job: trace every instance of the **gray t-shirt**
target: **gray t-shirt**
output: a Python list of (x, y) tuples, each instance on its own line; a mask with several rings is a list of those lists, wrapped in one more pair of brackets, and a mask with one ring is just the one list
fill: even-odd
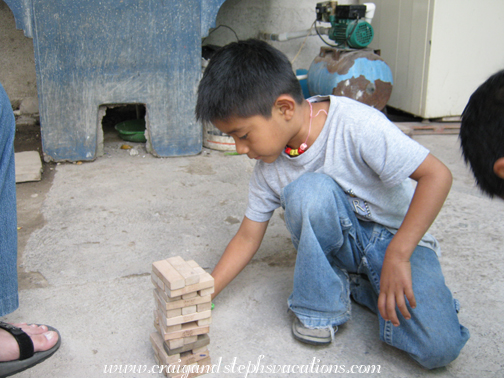
[[(245, 214), (250, 220), (261, 222), (269, 220), (276, 208), (280, 207), (280, 194), (285, 186), (307, 172), (319, 172), (331, 176), (347, 194), (347, 197), (359, 219), (375, 222), (389, 228), (394, 232), (399, 228), (409, 207), (414, 190), (413, 182), (409, 177), (427, 157), (429, 151), (406, 135), (393, 124), (380, 112), (368, 106), (345, 97), (328, 96), (322, 97), (317, 96), (310, 99), (313, 103), (330, 99), (330, 106), (325, 124), (319, 136), (304, 154), (293, 158), (283, 153), (272, 163), (257, 162), (250, 182), (248, 207)], [(429, 234), (424, 238), (427, 245), (436, 250), (435, 242)]]

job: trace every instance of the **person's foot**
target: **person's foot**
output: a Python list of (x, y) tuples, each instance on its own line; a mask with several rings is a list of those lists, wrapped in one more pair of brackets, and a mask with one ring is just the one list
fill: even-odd
[(337, 332), (338, 328), (336, 325), (331, 328), (322, 328), (318, 329), (306, 327), (296, 316), (293, 321), (292, 328), (292, 332), (294, 337), (299, 341), (310, 344), (315, 345), (327, 345), (331, 343), (335, 333)]
[[(28, 335), (29, 335), (33, 343), (34, 348), (34, 352), (40, 352), (50, 350), (58, 341), (58, 333), (54, 331), (49, 331), (47, 327), (43, 325), (41, 326), (34, 324), (29, 325), (25, 323), (17, 323), (12, 325), (21, 329)], [(20, 358), (20, 353), (18, 344), (12, 335), (4, 329), (0, 329), (0, 345), (2, 346), (0, 349), (0, 362), (14, 361)]]

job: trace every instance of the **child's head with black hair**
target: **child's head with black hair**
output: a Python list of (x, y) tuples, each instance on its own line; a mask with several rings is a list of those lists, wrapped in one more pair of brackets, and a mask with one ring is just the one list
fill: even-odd
[(212, 56), (199, 85), (196, 109), (196, 119), (204, 123), (210, 122), (221, 131), (233, 137), (238, 154), (246, 154), (249, 158), (271, 163), (277, 159), (287, 146), (297, 149), (310, 135), (310, 122), (311, 106), (304, 99), (301, 86), (292, 69), (290, 62), (284, 54), (263, 41), (252, 39), (229, 44), (220, 49)]
[(462, 114), (462, 119), (460, 131), (460, 141), (465, 162), (469, 165), (481, 190), (491, 197), (496, 196), (504, 198), (504, 69), (493, 75), (478, 88), (471, 96)]
[(300, 83), (293, 72), (291, 64), (285, 55), (265, 42), (258, 40), (250, 39), (245, 41), (234, 42), (221, 48), (212, 56), (199, 85), (196, 112), (196, 118), (204, 123), (228, 119), (233, 116), (243, 118), (259, 115), (269, 119), (275, 100), (282, 94), (290, 95), (300, 105), (304, 100)]

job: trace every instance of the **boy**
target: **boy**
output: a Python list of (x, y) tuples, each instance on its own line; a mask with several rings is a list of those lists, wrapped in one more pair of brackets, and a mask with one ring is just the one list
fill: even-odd
[(465, 162), (469, 164), (480, 189), (491, 197), (497, 196), (504, 199), (504, 69), (494, 74), (477, 89), (471, 96), (463, 112), (460, 133), (460, 141)]
[[(230, 242), (212, 273), (215, 280), (215, 296), (246, 266), (258, 249), (274, 210), (281, 206), (285, 209), (285, 221), (297, 251), (293, 290), (288, 300), (289, 307), (295, 314), (292, 330), (295, 339), (317, 345), (330, 343), (338, 326), (350, 318), (350, 297), (379, 314), (380, 336), (382, 340), (405, 351), (427, 369), (444, 366), (456, 358), (469, 336), (467, 329), (458, 323), (456, 303), (444, 282), (436, 253), (437, 242), (426, 232), (440, 210), (451, 185), (451, 172), (424, 148), (404, 135), (378, 111), (347, 98), (330, 96), (303, 100), (300, 86), (286, 57), (263, 41), (249, 40), (225, 46), (212, 57), (199, 85), (196, 117), (203, 122), (212, 122), (218, 129), (234, 137), (237, 152), (258, 160), (250, 183), (249, 200), (245, 216), (237, 233)], [(408, 176), (417, 181), (415, 195)], [(355, 274), (349, 281), (349, 273)]]

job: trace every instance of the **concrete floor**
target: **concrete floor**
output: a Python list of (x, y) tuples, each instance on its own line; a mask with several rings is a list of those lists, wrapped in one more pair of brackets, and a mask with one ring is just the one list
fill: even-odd
[[(155, 363), (148, 335), (154, 331), (152, 287), (150, 276), (152, 262), (175, 255), (194, 260), (211, 271), (228, 242), (238, 229), (246, 205), (248, 180), (254, 163), (243, 156), (226, 156), (220, 151), (205, 150), (199, 156), (161, 159), (149, 155), (140, 144), (137, 157), (118, 147), (123, 143), (112, 139), (106, 143), (104, 156), (91, 163), (46, 166), (42, 182), (18, 184), (20, 259), (20, 308), (3, 320), (45, 323), (58, 328), (62, 336), (62, 347), (53, 357), (17, 377), (63, 377), (84, 378), (105, 376), (111, 365), (135, 365), (150, 369)], [(376, 316), (354, 303), (352, 319), (339, 330), (332, 346), (321, 348), (308, 346), (294, 340), (290, 330), (292, 315), (287, 312), (286, 301), (291, 289), (295, 252), (280, 214), (275, 212), (262, 246), (250, 265), (216, 298), (210, 334), (210, 356), (219, 371), (206, 377), (245, 377), (247, 366), (256, 364), (262, 355), (261, 365), (307, 365), (320, 366), (319, 374), (251, 374), (247, 376), (331, 377), (338, 374), (322, 373), (322, 365), (344, 365), (346, 371), (353, 365), (380, 365), (380, 372), (363, 376), (397, 377), (504, 377), (503, 357), (504, 269), (503, 257), (504, 201), (490, 200), (480, 194), (462, 161), (456, 135), (414, 136), (453, 171), (454, 184), (445, 206), (430, 231), (440, 240), (443, 249), (442, 264), (448, 285), (462, 304), (460, 320), (471, 331), (471, 338), (458, 359), (448, 367), (429, 372), (418, 366), (403, 353), (379, 341)], [(157, 377), (161, 374), (129, 372), (117, 375), (124, 377)], [(235, 373), (226, 373), (235, 362)]]

